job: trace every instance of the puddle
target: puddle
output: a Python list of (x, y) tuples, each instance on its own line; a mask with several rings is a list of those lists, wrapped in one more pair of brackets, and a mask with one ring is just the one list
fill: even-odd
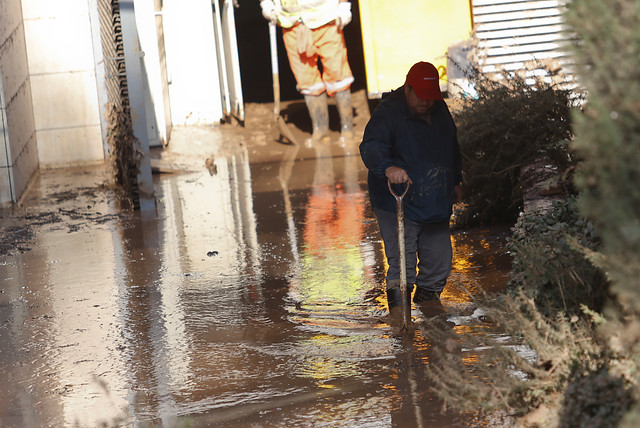
[[(366, 173), (358, 155), (334, 156), (341, 148), (334, 146), (317, 149), (314, 157), (301, 157), (296, 148), (282, 148), (281, 161), (250, 163), (247, 149), (214, 159), (215, 169), (198, 162), (192, 172), (153, 175), (158, 205), (154, 215), (121, 212), (108, 189), (99, 187), (104, 173), (45, 171), (30, 192), (33, 197), (1, 224), (29, 228), (29, 235), (17, 228), (20, 244), (0, 255), (0, 424), (5, 427), (126, 425), (197, 426), (471, 426), (467, 416), (441, 412), (441, 403), (433, 396), (423, 372), (429, 358), (429, 342), (417, 331), (408, 343), (388, 324), (386, 300), (383, 290), (384, 258), (377, 227), (367, 202)], [(445, 306), (463, 305), (481, 290), (494, 291), (505, 286), (510, 261), (503, 248), (506, 231), (493, 229), (457, 232), (454, 237), (454, 270), (443, 298)], [(29, 221), (28, 215), (45, 218), (48, 212), (56, 221)], [(73, 191), (80, 177), (90, 190)], [(420, 322), (421, 312), (413, 307), (414, 321)], [(480, 322), (471, 316), (460, 325)]]

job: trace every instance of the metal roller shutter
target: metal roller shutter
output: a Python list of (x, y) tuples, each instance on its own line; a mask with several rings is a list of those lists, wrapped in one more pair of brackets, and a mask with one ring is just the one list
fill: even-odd
[(137, 141), (133, 132), (127, 80), (127, 76), (119, 0), (98, 0), (101, 40), (103, 51), (108, 102), (106, 108), (106, 117), (108, 130), (107, 136), (114, 179), (123, 189), (135, 208), (140, 208), (140, 199), (138, 182), (139, 164), (142, 155), (137, 147)]
[(535, 61), (539, 62), (554, 61), (561, 65), (565, 66), (571, 63), (566, 30), (562, 14), (567, 0), (542, 0), (534, 1), (512, 0), (473, 0), (473, 15), (475, 32), (479, 43), (478, 58), (480, 69), (483, 73), (492, 73), (502, 70), (513, 71), (523, 69), (528, 62)]
[(105, 67), (106, 83), (109, 102), (121, 107), (125, 111), (129, 112), (125, 59), (119, 8), (119, 0), (98, 0), (102, 46), (105, 60)]

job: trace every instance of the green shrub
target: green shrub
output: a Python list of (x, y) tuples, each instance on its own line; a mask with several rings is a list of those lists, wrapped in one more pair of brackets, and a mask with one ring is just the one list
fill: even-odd
[(609, 339), (610, 348), (619, 350), (620, 357), (634, 361), (634, 406), (624, 417), (621, 426), (636, 427), (640, 419), (640, 375), (640, 287), (638, 287), (640, 275), (640, 164), (640, 73), (640, 2), (624, 0), (581, 0), (568, 2), (567, 21), (580, 41), (574, 47), (577, 68), (581, 82), (589, 92), (588, 105), (584, 113), (575, 116), (575, 139), (571, 146), (582, 160), (580, 167), (576, 173), (576, 185), (581, 194), (579, 207), (582, 214), (592, 219), (602, 239), (601, 254), (597, 261), (609, 278), (617, 309), (608, 309), (610, 322), (600, 330), (601, 337)]
[(602, 310), (607, 291), (607, 282), (602, 271), (592, 263), (588, 256), (597, 249), (599, 242), (591, 222), (579, 215), (575, 196), (563, 201), (553, 202), (551, 208), (542, 212), (521, 215), (512, 231), (512, 235), (508, 241), (508, 247), (513, 257), (510, 284), (511, 288), (522, 288), (527, 295), (535, 299), (538, 309), (548, 316), (553, 317), (560, 311), (570, 315), (582, 313), (581, 304), (599, 312)]
[(458, 226), (499, 223), (513, 223), (522, 209), (522, 189), (519, 185), (520, 169), (542, 159), (548, 159), (559, 168), (561, 174), (572, 165), (572, 160), (567, 151), (567, 141), (572, 137), (570, 108), (572, 92), (555, 83), (558, 79), (557, 74), (547, 68), (547, 79), (540, 78), (532, 79), (524, 74), (504, 73), (501, 80), (487, 79), (477, 72), (474, 83), (479, 98), (464, 101), (462, 108), (455, 111), (459, 142), (463, 159), (463, 191), (464, 209), (457, 213)]
[[(499, 299), (481, 304), (501, 335), (478, 335), (468, 329), (456, 333), (430, 325), (422, 330), (432, 344), (432, 357), (427, 368), (427, 376), (433, 384), (433, 392), (448, 404), (460, 410), (484, 413), (507, 413), (513, 416), (522, 416), (544, 403), (551, 409), (559, 408), (563, 393), (577, 368), (592, 368), (604, 365), (608, 358), (603, 343), (591, 340), (594, 335), (594, 324), (589, 317), (569, 317), (559, 314), (552, 318), (542, 314), (537, 308), (536, 303), (520, 289), (510, 295), (506, 294)], [(549, 416), (549, 420), (558, 420), (554, 409)], [(449, 344), (461, 344), (457, 349)]]
[(568, 428), (599, 427), (617, 427), (633, 402), (631, 385), (624, 377), (612, 374), (607, 368), (603, 367), (596, 370), (575, 371), (564, 393), (563, 407), (560, 414), (560, 426)]
[(638, 279), (640, 275), (640, 139), (640, 70), (640, 2), (623, 0), (582, 0), (571, 2), (567, 16), (583, 43), (574, 46), (581, 69), (581, 79), (589, 91), (589, 103), (584, 115), (576, 115), (576, 140), (571, 144), (583, 161), (576, 176), (576, 183), (582, 194), (580, 207), (584, 215), (589, 216), (597, 226), (603, 239), (603, 262), (614, 283), (614, 289), (630, 312), (640, 314)]

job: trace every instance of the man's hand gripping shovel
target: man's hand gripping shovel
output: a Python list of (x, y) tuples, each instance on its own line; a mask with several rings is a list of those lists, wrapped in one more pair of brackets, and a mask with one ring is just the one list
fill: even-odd
[(391, 181), (388, 180), (388, 187), (391, 193), (394, 197), (396, 201), (397, 209), (398, 245), (399, 251), (400, 290), (401, 326), (401, 330), (408, 330), (411, 320), (411, 315), (409, 303), (409, 299), (407, 295), (406, 260), (404, 222), (403, 199), (409, 189), (410, 183), (408, 180), (405, 184), (406, 186), (402, 194), (399, 195), (395, 193), (392, 187)]

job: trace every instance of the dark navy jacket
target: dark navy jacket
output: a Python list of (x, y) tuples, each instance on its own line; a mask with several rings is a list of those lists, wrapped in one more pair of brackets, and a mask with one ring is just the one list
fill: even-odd
[[(406, 104), (403, 86), (384, 96), (366, 127), (360, 149), (361, 156), (370, 173), (368, 177), (370, 200), (373, 207), (392, 212), (396, 212), (396, 202), (388, 188), (385, 170), (390, 166), (402, 167), (408, 174), (413, 183), (404, 199), (404, 212), (406, 217), (414, 221), (428, 223), (433, 222), (448, 221), (451, 215), (454, 196), (454, 187), (461, 182), (461, 163), (456, 127), (445, 102), (440, 100), (431, 114), (431, 125), (413, 115)], [(394, 191), (401, 194), (404, 185), (394, 185)]]

